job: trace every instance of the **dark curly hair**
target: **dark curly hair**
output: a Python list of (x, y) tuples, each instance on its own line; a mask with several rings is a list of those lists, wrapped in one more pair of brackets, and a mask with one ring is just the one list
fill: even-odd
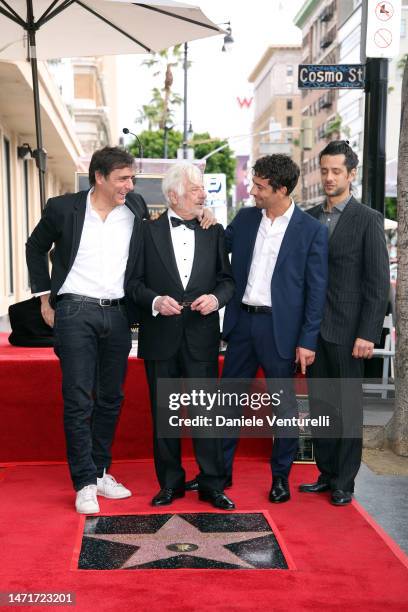
[(95, 186), (95, 173), (99, 172), (106, 178), (113, 170), (134, 166), (134, 157), (122, 147), (106, 147), (103, 148), (94, 152), (91, 159), (89, 169), (89, 182), (91, 186)]
[(357, 154), (353, 151), (347, 140), (336, 140), (328, 143), (326, 147), (320, 152), (319, 157), (319, 163), (321, 160), (322, 156), (329, 155), (333, 156), (343, 154), (345, 157), (345, 163), (348, 173), (353, 169), (357, 168), (359, 161)]
[(253, 167), (253, 174), (259, 178), (268, 179), (273, 191), (275, 191), (279, 188), (286, 187), (288, 196), (296, 186), (299, 178), (300, 172), (298, 165), (288, 156), (283, 154), (274, 154), (272, 155), (268, 155), (258, 159)]

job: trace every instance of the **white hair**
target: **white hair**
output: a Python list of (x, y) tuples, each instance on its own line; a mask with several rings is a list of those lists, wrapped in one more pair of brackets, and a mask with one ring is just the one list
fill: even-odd
[(194, 164), (187, 162), (179, 162), (172, 165), (165, 175), (162, 182), (162, 191), (168, 205), (170, 205), (170, 192), (176, 193), (180, 198), (185, 194), (186, 180), (194, 184), (202, 184), (202, 174), (199, 168)]

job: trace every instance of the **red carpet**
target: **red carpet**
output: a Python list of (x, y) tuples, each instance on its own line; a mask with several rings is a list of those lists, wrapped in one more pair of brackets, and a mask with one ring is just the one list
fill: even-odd
[[(7, 343), (7, 334), (0, 334), (0, 462), (27, 461), (65, 461), (65, 446), (62, 422), (61, 374), (58, 360), (51, 348), (34, 348), (13, 347)], [(143, 361), (136, 358), (130, 358), (125, 387), (125, 398), (113, 448), (113, 456), (117, 459), (131, 459), (148, 458), (152, 456), (152, 434), (147, 382), (145, 376)], [(269, 456), (271, 444), (269, 440), (250, 440), (243, 440), (239, 451), (241, 456)], [(187, 443), (185, 454), (192, 455), (191, 445)]]
[[(172, 610), (176, 611), (235, 610), (287, 612), (308, 610), (341, 611), (408, 611), (408, 557), (391, 549), (355, 505), (344, 508), (332, 508), (325, 494), (319, 496), (303, 495), (295, 491), (299, 483), (314, 477), (314, 466), (295, 466), (292, 476), (293, 500), (280, 506), (269, 504), (266, 497), (270, 482), (269, 468), (266, 462), (242, 460), (236, 466), (235, 483), (230, 495), (237, 502), (237, 511), (267, 511), (277, 527), (296, 569), (282, 570), (134, 570), (99, 571), (71, 569), (81, 518), (73, 509), (73, 496), (65, 466), (21, 466), (9, 467), (0, 483), (1, 565), (1, 591), (75, 592), (77, 604), (74, 609), (81, 612), (112, 610), (141, 611)], [(101, 514), (127, 514), (153, 511), (148, 504), (151, 497), (157, 490), (151, 462), (117, 463), (112, 472), (134, 491), (134, 497), (122, 501), (101, 500)], [(212, 507), (198, 501), (194, 492), (170, 506), (173, 512), (213, 511)], [(194, 462), (188, 462), (188, 476), (195, 474)]]
[[(294, 467), (291, 478), (292, 500), (284, 505), (271, 505), (266, 498), (271, 481), (267, 460), (253, 458), (269, 455), (269, 440), (246, 440), (240, 446), (240, 458), (237, 462), (231, 496), (236, 503), (238, 512), (267, 512), (278, 530), (293, 565), (289, 570), (86, 570), (75, 570), (82, 519), (74, 510), (74, 498), (66, 465), (13, 465), (14, 462), (43, 462), (62, 461), (65, 457), (62, 424), (61, 382), (58, 362), (51, 349), (18, 349), (7, 344), (5, 335), (0, 335), (0, 460), (5, 468), (0, 466), (0, 592), (75, 592), (76, 598), (75, 611), (156, 611), (165, 609), (184, 612), (214, 610), (222, 612), (240, 610), (278, 612), (315, 610), (334, 611), (408, 611), (408, 559), (356, 503), (346, 508), (335, 508), (329, 504), (327, 495), (302, 495), (297, 492), (298, 483), (314, 479), (315, 466), (298, 465)], [(154, 512), (148, 503), (157, 490), (152, 461), (141, 459), (151, 456), (151, 423), (143, 364), (138, 359), (130, 359), (125, 391), (126, 397), (114, 447), (114, 475), (133, 490), (134, 496), (123, 501), (100, 500), (102, 514), (125, 514)], [(213, 512), (214, 508), (198, 501), (196, 494), (190, 493), (162, 512)], [(190, 459), (187, 463), (189, 478), (195, 475), (195, 465)], [(47, 608), (61, 610), (61, 605)], [(37, 605), (24, 608), (38, 610)]]

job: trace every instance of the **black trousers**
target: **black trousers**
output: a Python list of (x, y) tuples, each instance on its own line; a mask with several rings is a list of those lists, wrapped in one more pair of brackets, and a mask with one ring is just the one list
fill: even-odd
[(334, 437), (319, 437), (319, 430), (312, 430), (315, 451), (316, 463), (320, 473), (319, 482), (329, 484), (332, 490), (338, 489), (353, 492), (355, 478), (361, 465), (362, 445), (363, 406), (362, 397), (362, 380), (364, 368), (364, 360), (352, 357), (352, 345), (343, 346), (327, 342), (319, 335), (315, 361), (308, 371), (309, 398), (312, 418), (327, 414), (335, 432)]
[(56, 307), (54, 331), (55, 341), (54, 349), (60, 360), (62, 372), (62, 388), (64, 404), (64, 425), (69, 469), (75, 490), (79, 490), (88, 484), (96, 484), (96, 477), (102, 475), (104, 468), (108, 469), (111, 462), (111, 448), (123, 398), (122, 388), (126, 372), (129, 352), (131, 347), (131, 337), (128, 319), (123, 305), (104, 307), (84, 301), (65, 300), (57, 303)]
[[(183, 337), (181, 345), (176, 353), (172, 358), (165, 360), (145, 360), (145, 366), (150, 392), (153, 426), (153, 443), (156, 474), (161, 488), (179, 488), (185, 485), (185, 472), (182, 466), (181, 457), (181, 438), (159, 438), (157, 434), (157, 383), (160, 378), (218, 378), (218, 360), (206, 361), (198, 361), (193, 358)], [(222, 439), (204, 438), (193, 438), (193, 443), (195, 455), (199, 468), (199, 473), (197, 477), (200, 490), (223, 490), (225, 479), (222, 445)]]

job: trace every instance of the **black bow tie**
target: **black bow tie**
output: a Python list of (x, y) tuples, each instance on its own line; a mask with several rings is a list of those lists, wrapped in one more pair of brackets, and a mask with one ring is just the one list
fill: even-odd
[(198, 227), (198, 223), (197, 219), (188, 220), (184, 220), (176, 217), (170, 217), (172, 227), (177, 227), (181, 225), (185, 225), (188, 229), (194, 230)]

